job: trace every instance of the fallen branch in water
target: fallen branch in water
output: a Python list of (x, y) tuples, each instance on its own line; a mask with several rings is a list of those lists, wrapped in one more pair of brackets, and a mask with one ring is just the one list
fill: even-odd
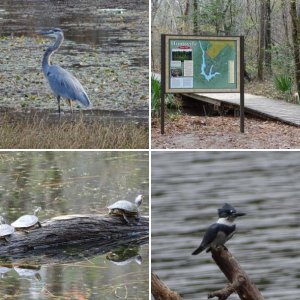
[(151, 292), (155, 300), (182, 300), (182, 299), (179, 294), (169, 289), (160, 279), (157, 275), (152, 272), (151, 275)]
[(104, 244), (116, 242), (121, 242), (129, 239), (133, 241), (149, 235), (149, 219), (146, 217), (141, 217), (139, 222), (136, 222), (134, 218), (130, 218), (131, 224), (124, 223), (123, 218), (111, 216), (95, 215), (67, 215), (65, 216), (57, 217), (41, 223), (41, 228), (30, 229), (26, 232), (17, 231), (8, 238), (8, 242), (3, 239), (0, 240), (0, 256), (3, 257), (25, 255), (29, 255), (34, 251), (42, 249), (51, 249), (66, 246), (85, 244), (97, 242), (100, 247), (102, 242)]

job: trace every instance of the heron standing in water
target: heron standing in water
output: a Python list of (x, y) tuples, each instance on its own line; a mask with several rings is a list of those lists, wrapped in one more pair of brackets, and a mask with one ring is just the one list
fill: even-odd
[(45, 78), (47, 79), (50, 87), (57, 98), (59, 117), (60, 115), (60, 101), (61, 97), (66, 98), (69, 102), (72, 109), (72, 101), (76, 101), (87, 108), (91, 103), (84, 89), (78, 80), (70, 73), (64, 69), (57, 65), (51, 65), (50, 60), (51, 55), (60, 47), (64, 40), (64, 36), (62, 30), (58, 28), (54, 28), (47, 31), (40, 32), (40, 34), (45, 35), (49, 37), (55, 37), (56, 39), (54, 44), (48, 47), (44, 54), (42, 63), (42, 67)]

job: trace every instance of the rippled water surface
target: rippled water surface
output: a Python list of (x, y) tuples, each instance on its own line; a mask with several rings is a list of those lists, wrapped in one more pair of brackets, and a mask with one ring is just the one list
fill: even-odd
[[(223, 288), (227, 281), (213, 261), (210, 254), (205, 253), (195, 256), (190, 255), (199, 245), (204, 232), (208, 226), (217, 220), (217, 208), (228, 202), (238, 209), (248, 214), (237, 220), (237, 233), (226, 245), (261, 291), (265, 299), (282, 300), (299, 299), (300, 289), (300, 220), (300, 186), (299, 182), (300, 164), (300, 152), (294, 152), (153, 152), (152, 157), (152, 268), (170, 288), (179, 292), (187, 299), (207, 299), (207, 292)], [(229, 299), (238, 299), (237, 295), (232, 295)]]
[[(41, 206), (42, 210), (39, 216), (41, 221), (60, 215), (75, 214), (107, 214), (106, 206), (117, 200), (124, 199), (133, 200), (137, 194), (145, 194), (144, 202), (141, 207), (142, 215), (148, 215), (149, 205), (148, 198), (148, 153), (142, 152), (15, 152), (5, 153), (1, 152), (0, 157), (0, 214), (10, 223), (22, 214), (31, 214), (36, 206)], [(87, 249), (81, 250), (76, 247), (69, 248), (60, 254), (61, 260), (53, 253), (49, 257), (41, 255), (39, 259), (43, 264), (34, 265), (34, 257), (25, 257), (21, 259), (1, 260), (0, 271), (0, 299), (114, 299), (123, 298), (127, 295), (128, 299), (148, 299), (148, 274), (149, 270), (148, 245), (142, 243), (139, 245), (109, 250), (115, 253), (124, 254), (124, 261), (112, 261), (108, 259), (107, 253), (100, 253), (96, 251), (99, 244)], [(25, 266), (32, 268), (21, 268)]]

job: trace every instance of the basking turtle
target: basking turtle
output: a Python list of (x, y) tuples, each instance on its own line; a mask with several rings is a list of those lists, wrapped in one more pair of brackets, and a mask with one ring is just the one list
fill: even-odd
[(126, 200), (120, 200), (109, 206), (108, 205), (109, 213), (109, 214), (117, 216), (122, 216), (126, 223), (130, 224), (130, 223), (127, 217), (135, 217), (135, 218), (138, 222), (140, 218), (140, 213), (138, 208), (141, 204), (143, 199), (143, 195), (138, 195), (133, 203)]
[(41, 207), (38, 207), (34, 212), (34, 214), (32, 215), (26, 215), (19, 217), (16, 221), (11, 224), (16, 230), (22, 230), (31, 228), (36, 226), (37, 224), (40, 228), (41, 226), (41, 225), (36, 215), (41, 209)]
[(0, 220), (0, 238), (2, 238), (6, 240), (8, 243), (9, 239), (8, 241), (7, 237), (14, 233), (15, 229), (13, 226), (6, 224), (6, 223), (3, 217), (1, 215)]

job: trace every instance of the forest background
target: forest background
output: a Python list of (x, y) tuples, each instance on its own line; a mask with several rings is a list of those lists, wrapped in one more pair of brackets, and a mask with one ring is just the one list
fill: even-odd
[[(300, 90), (300, 4), (297, 0), (172, 0), (152, 0), (152, 51), (151, 55), (152, 61), (152, 70), (160, 72), (160, 33), (228, 36), (245, 35), (245, 56), (246, 70), (252, 80), (262, 82), (271, 89), (261, 87), (260, 94), (271, 93), (271, 97), (278, 90), (277, 98), (283, 98), (288, 101), (299, 102), (299, 96), (294, 94)], [(273, 92), (271, 87), (275, 88)]]

